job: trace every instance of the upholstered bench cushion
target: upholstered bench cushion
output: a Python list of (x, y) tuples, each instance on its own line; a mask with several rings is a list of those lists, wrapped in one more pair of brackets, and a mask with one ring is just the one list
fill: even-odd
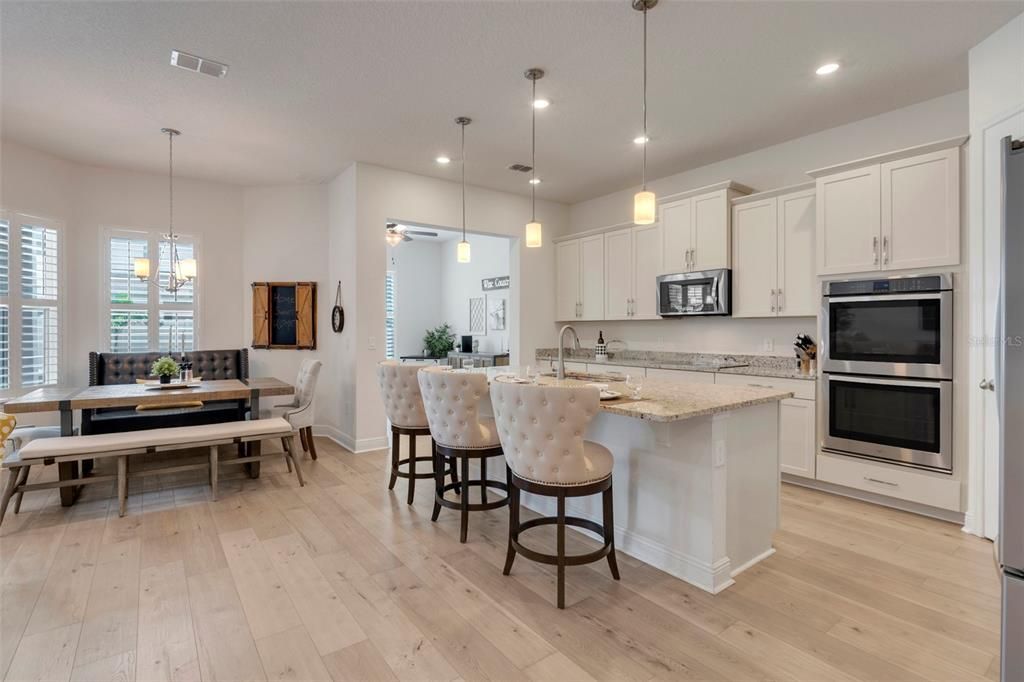
[(92, 455), (101, 456), (134, 449), (175, 445), (186, 446), (191, 443), (198, 444), (240, 438), (274, 437), (278, 434), (285, 436), (292, 434), (292, 428), (285, 419), (277, 418), (263, 420), (228, 422), (204, 425), (160, 429), (33, 440), (21, 449), (20, 454), (22, 460), (49, 458), (79, 455)]

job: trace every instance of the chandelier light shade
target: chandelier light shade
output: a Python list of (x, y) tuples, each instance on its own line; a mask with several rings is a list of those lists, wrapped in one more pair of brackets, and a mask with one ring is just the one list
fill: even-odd
[(646, 188), (646, 168), (648, 140), (647, 123), (647, 12), (657, 5), (658, 0), (632, 0), (632, 8), (643, 13), (643, 39), (642, 50), (643, 54), (642, 99), (643, 133), (641, 138), (645, 143), (641, 145), (643, 154), (642, 169), (642, 184), (641, 191), (634, 196), (634, 223), (638, 225), (646, 225), (653, 224), (656, 219), (656, 199), (655, 194)]
[(536, 81), (543, 77), (545, 73), (541, 68), (531, 68), (525, 72), (525, 77), (532, 82), (531, 105), (531, 194), (531, 220), (526, 226), (526, 248), (540, 248), (543, 242), (542, 233), (542, 225), (536, 218), (535, 212), (537, 179), (536, 174), (536, 110), (543, 107), (537, 107), (536, 86)]
[(388, 229), (386, 232), (386, 241), (389, 246), (394, 247), (398, 245), (403, 241), (401, 233), (399, 231), (392, 229)]
[[(173, 147), (174, 137), (181, 135), (180, 131), (170, 128), (162, 128), (160, 133), (167, 134), (169, 143), (169, 222), (168, 233), (161, 236), (170, 243), (170, 270), (167, 283), (163, 288), (170, 293), (175, 294), (186, 285), (196, 279), (197, 273), (197, 261), (193, 258), (181, 259), (178, 252), (177, 243), (179, 236), (174, 230), (173, 220), (174, 216)], [(152, 279), (151, 264), (149, 258), (135, 258), (133, 265), (133, 272), (135, 277), (159, 288), (159, 282)]]
[(466, 191), (465, 168), (466, 163), (465, 146), (465, 127), (471, 123), (471, 119), (465, 116), (454, 119), (461, 129), (461, 182), (462, 186), (461, 190), (462, 202), (462, 239), (457, 246), (457, 263), (467, 263), (471, 262), (471, 248), (469, 243), (466, 238)]

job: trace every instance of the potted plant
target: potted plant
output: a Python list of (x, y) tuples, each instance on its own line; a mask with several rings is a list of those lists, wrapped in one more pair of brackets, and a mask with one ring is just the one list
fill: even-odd
[(179, 364), (167, 355), (156, 360), (152, 365), (150, 374), (158, 376), (161, 384), (169, 384), (172, 376), (178, 375), (180, 371)]
[(435, 358), (440, 358), (447, 357), (447, 353), (454, 348), (454, 343), (455, 335), (450, 325), (446, 323), (428, 331), (423, 339), (423, 344), (428, 356)]

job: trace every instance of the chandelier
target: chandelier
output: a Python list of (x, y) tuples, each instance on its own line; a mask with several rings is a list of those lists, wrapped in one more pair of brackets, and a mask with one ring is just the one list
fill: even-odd
[(174, 232), (173, 221), (174, 190), (173, 183), (173, 141), (176, 136), (181, 135), (180, 131), (170, 128), (162, 128), (160, 132), (168, 136), (169, 146), (169, 232), (162, 235), (162, 239), (170, 243), (170, 266), (166, 284), (161, 287), (158, 274), (154, 279), (151, 275), (150, 258), (135, 258), (134, 263), (134, 276), (143, 281), (147, 281), (155, 287), (164, 289), (170, 293), (175, 294), (185, 286), (196, 278), (197, 270), (197, 261), (193, 258), (183, 259), (179, 257), (177, 245), (179, 235)]

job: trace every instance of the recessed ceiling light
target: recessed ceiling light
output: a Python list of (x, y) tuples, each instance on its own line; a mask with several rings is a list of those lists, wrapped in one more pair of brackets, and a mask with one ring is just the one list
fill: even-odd
[(438, 164), (442, 165), (446, 165), (450, 163), (451, 159), (446, 156), (438, 156), (435, 160)]
[(829, 75), (835, 72), (840, 68), (839, 64), (834, 62), (830, 62), (822, 65), (817, 68), (815, 73), (820, 76)]
[(549, 100), (541, 98), (533, 100), (533, 105), (535, 109), (543, 109), (547, 108), (550, 104)]
[(650, 141), (649, 137), (643, 135), (639, 136), (633, 139), (634, 144), (641, 145), (645, 144)]
[(539, 178), (533, 178), (529, 180), (529, 184), (537, 185), (541, 183), (543, 181)]
[(218, 78), (223, 78), (227, 75), (228, 69), (228, 65), (209, 59), (196, 56), (177, 50), (171, 50), (170, 64), (180, 68)]

